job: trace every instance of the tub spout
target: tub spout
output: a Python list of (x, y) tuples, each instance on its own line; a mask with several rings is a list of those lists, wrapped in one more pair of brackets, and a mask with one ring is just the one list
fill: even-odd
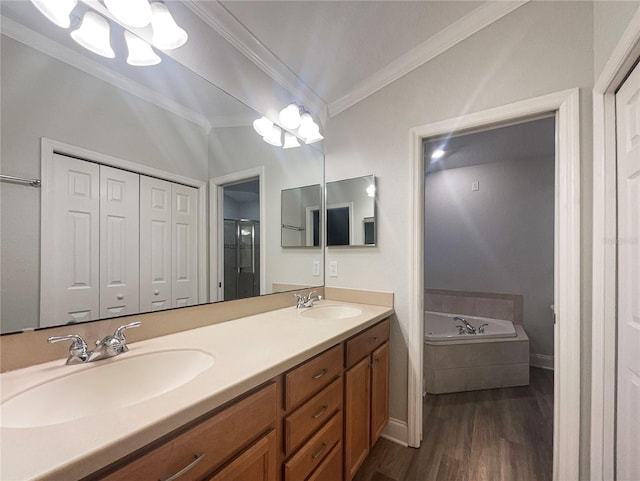
[(455, 321), (462, 322), (467, 333), (472, 334), (476, 334), (476, 328), (471, 325), (466, 319), (460, 316), (456, 316), (452, 319)]

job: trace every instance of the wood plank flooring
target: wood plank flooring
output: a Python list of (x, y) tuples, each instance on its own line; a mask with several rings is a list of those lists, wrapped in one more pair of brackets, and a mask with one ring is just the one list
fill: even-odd
[(438, 395), (427, 395), (424, 400), (423, 433), (424, 441), (419, 449), (405, 448), (384, 439), (378, 441), (353, 481), (548, 481), (552, 480), (553, 426), (553, 372), (536, 368), (530, 368), (530, 386)]

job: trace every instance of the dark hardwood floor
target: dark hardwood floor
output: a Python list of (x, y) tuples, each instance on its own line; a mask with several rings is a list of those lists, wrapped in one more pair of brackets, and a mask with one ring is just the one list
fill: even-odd
[(424, 400), (423, 443), (419, 449), (405, 448), (384, 439), (378, 441), (353, 481), (547, 481), (552, 479), (553, 405), (553, 372), (535, 368), (530, 369), (530, 386), (438, 395), (427, 395)]

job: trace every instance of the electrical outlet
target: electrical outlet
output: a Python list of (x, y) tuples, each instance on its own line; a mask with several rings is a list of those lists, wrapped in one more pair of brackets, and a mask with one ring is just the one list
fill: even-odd
[(473, 181), (472, 184), (472, 191), (479, 191), (479, 181)]
[(312, 275), (315, 276), (320, 276), (320, 261), (313, 261), (312, 266)]
[(331, 261), (329, 265), (329, 273), (330, 277), (338, 277), (338, 265), (337, 261)]

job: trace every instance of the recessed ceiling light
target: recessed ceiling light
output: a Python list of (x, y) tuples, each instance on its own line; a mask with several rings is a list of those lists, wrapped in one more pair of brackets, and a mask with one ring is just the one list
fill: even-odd
[(442, 149), (438, 148), (432, 152), (431, 159), (436, 160), (440, 159), (441, 158), (445, 155), (445, 151)]

